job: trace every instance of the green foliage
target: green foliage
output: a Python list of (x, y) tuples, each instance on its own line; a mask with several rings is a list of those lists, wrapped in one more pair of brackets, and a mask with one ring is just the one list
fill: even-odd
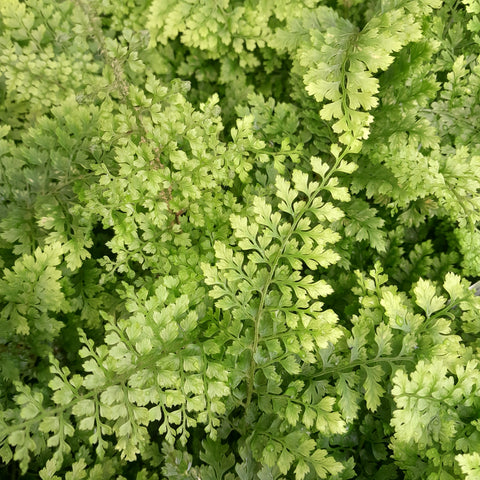
[(479, 478), (480, 298), (476, 285), (480, 274), (480, 140), (478, 126), (480, 90), (480, 2), (473, 0), (272, 1), (194, 0), (2, 0), (0, 14), (0, 478), (237, 480), (470, 479)]

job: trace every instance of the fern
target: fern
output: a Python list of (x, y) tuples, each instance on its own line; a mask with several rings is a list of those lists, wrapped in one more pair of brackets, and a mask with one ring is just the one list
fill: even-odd
[(473, 0), (284, 1), (191, 0), (166, 1), (4, 0), (0, 8), (0, 478), (256, 480), (367, 479), (472, 479), (478, 476), (479, 301), (476, 277), (480, 271), (478, 122), (479, 76), (479, 4)]

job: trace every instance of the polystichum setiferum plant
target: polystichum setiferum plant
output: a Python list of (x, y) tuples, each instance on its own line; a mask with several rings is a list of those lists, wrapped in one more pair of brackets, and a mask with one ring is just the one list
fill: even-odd
[(480, 278), (480, 138), (478, 126), (480, 91), (480, 2), (424, 0), (345, 1), (129, 0), (2, 0), (0, 7), (0, 472), (2, 478), (255, 480), (302, 479), (477, 479), (480, 475), (480, 410), (479, 298), (470, 286)]

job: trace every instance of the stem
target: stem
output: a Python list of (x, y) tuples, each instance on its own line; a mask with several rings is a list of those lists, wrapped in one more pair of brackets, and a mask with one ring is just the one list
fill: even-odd
[(126, 79), (126, 76), (121, 63), (117, 58), (111, 56), (108, 51), (105, 41), (105, 38), (101, 26), (99, 23), (99, 18), (95, 11), (91, 7), (82, 0), (75, 0), (75, 2), (80, 8), (88, 19), (91, 26), (91, 34), (98, 43), (100, 52), (104, 59), (106, 64), (110, 66), (112, 69), (117, 89), (124, 101), (127, 98), (129, 90), (129, 85)]
[(397, 356), (395, 357), (379, 357), (370, 359), (363, 361), (356, 361), (343, 366), (337, 367), (338, 366), (327, 368), (310, 378), (317, 379), (328, 376), (332, 374), (353, 370), (355, 368), (360, 366), (385, 362), (389, 363), (398, 362), (408, 362), (415, 363), (413, 357), (403, 356)]
[(254, 388), (254, 378), (257, 366), (254, 356), (258, 348), (260, 337), (260, 323), (265, 306), (266, 297), (276, 273), (279, 262), (291, 237), (294, 233), (300, 220), (311, 207), (314, 200), (325, 187), (328, 182), (337, 169), (340, 163), (343, 159), (350, 151), (350, 147), (348, 145), (338, 158), (333, 166), (327, 173), (319, 186), (296, 216), (282, 242), (280, 248), (277, 252), (271, 266), (269, 277), (264, 286), (261, 292), (260, 301), (258, 309), (254, 319), (254, 335), (252, 347), (251, 346), (252, 353), (247, 380), (247, 392), (246, 407), (250, 406)]

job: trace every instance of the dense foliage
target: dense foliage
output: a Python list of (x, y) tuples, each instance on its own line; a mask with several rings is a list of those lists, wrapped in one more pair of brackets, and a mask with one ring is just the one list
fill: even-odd
[(480, 0), (1, 0), (0, 5), (0, 460), (0, 478), (262, 480), (289, 479), (480, 479), (480, 298), (470, 286), (480, 278)]

